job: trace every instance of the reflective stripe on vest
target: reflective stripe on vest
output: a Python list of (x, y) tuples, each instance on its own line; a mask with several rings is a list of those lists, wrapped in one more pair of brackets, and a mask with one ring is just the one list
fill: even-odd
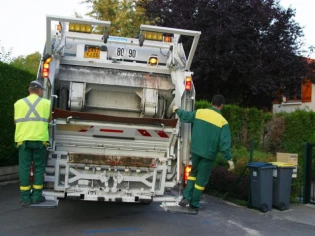
[[(27, 98), (25, 98), (23, 99), (29, 107), (30, 108), (28, 112), (25, 117), (26, 118), (20, 118), (15, 120), (16, 123), (28, 121), (38, 121), (49, 122), (49, 120), (45, 118), (41, 118), (37, 111), (35, 109), (38, 104), (41, 100), (43, 98), (39, 97), (38, 97), (36, 101), (32, 104), (31, 103)], [(32, 113), (34, 113), (35, 117), (30, 117)]]

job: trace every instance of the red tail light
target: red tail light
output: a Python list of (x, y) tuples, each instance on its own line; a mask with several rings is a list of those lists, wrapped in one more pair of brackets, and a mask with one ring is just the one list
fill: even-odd
[(50, 65), (51, 64), (45, 63), (43, 66), (42, 77), (44, 78), (48, 78), (49, 77)]
[(42, 76), (43, 78), (47, 78), (49, 77), (50, 67), (50, 63), (53, 59), (51, 55), (47, 54), (43, 57), (43, 62), (44, 62), (42, 70)]
[(189, 164), (189, 166), (185, 166), (184, 173), (184, 186), (186, 186), (188, 179), (189, 176), (192, 168)]
[(192, 78), (193, 77), (187, 76), (185, 82), (185, 90), (191, 90), (192, 86)]

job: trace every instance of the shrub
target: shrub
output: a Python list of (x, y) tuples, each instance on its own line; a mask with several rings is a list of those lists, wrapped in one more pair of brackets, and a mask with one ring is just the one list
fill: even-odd
[(17, 150), (14, 144), (14, 134), (15, 130), (14, 119), (14, 103), (19, 99), (24, 97), (28, 95), (28, 87), (30, 82), (36, 78), (34, 74), (19, 69), (4, 63), (0, 62), (0, 81), (2, 94), (0, 102), (0, 128), (1, 132), (0, 139), (0, 166), (14, 165), (18, 163), (18, 157)]
[(199, 100), (195, 102), (195, 109), (198, 109), (209, 108), (211, 104), (206, 100)]
[(236, 197), (243, 200), (247, 200), (248, 194), (248, 179), (247, 175), (243, 175), (240, 179), (239, 176), (234, 173), (227, 170), (227, 168), (220, 166), (217, 167), (213, 169), (208, 183), (205, 189), (206, 193), (211, 193), (212, 190), (216, 190), (222, 193), (226, 193), (230, 195), (231, 196)]
[(285, 131), (285, 120), (283, 116), (276, 115), (267, 123), (266, 128), (263, 137), (263, 141), (262, 150), (272, 152), (274, 152), (272, 153), (284, 151), (282, 145), (283, 136)]
[(222, 115), (226, 118), (229, 123), (231, 132), (232, 140), (232, 144), (238, 146), (238, 145), (242, 145), (242, 141), (245, 134), (246, 137), (245, 125), (244, 127), (243, 113), (243, 109), (239, 107), (232, 105), (225, 105), (222, 111)]
[(252, 154), (252, 161), (272, 162), (276, 160), (275, 154), (267, 153), (253, 149), (251, 154), (250, 150), (242, 146), (237, 147), (233, 146), (231, 150), (235, 167), (233, 171), (228, 171), (228, 165), (226, 161), (219, 152), (219, 154), (216, 160), (216, 164), (212, 171), (208, 184), (206, 188), (206, 192), (210, 193), (214, 190), (226, 195), (232, 196), (242, 200), (246, 200), (247, 202), (249, 187), (248, 189), (249, 175), (249, 170), (247, 167), (247, 165), (250, 161)]

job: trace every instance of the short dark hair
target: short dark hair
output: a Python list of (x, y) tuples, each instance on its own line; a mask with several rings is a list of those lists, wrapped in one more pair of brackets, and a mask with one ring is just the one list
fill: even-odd
[(29, 87), (29, 89), (28, 87), (29, 92), (34, 93), (38, 93), (40, 89), (40, 88)]
[(225, 103), (225, 100), (223, 96), (219, 94), (215, 95), (214, 95), (212, 99), (212, 105), (220, 107), (221, 105)]

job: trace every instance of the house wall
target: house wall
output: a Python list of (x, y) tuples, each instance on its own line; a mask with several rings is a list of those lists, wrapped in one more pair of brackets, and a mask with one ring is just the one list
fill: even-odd
[(293, 100), (285, 102), (286, 103), (282, 102), (281, 104), (273, 104), (273, 113), (286, 112), (293, 112), (298, 109), (302, 110), (307, 109), (305, 110), (310, 110), (315, 111), (315, 86), (313, 83), (312, 86), (312, 91), (311, 102), (303, 102), (300, 100), (293, 101)]

